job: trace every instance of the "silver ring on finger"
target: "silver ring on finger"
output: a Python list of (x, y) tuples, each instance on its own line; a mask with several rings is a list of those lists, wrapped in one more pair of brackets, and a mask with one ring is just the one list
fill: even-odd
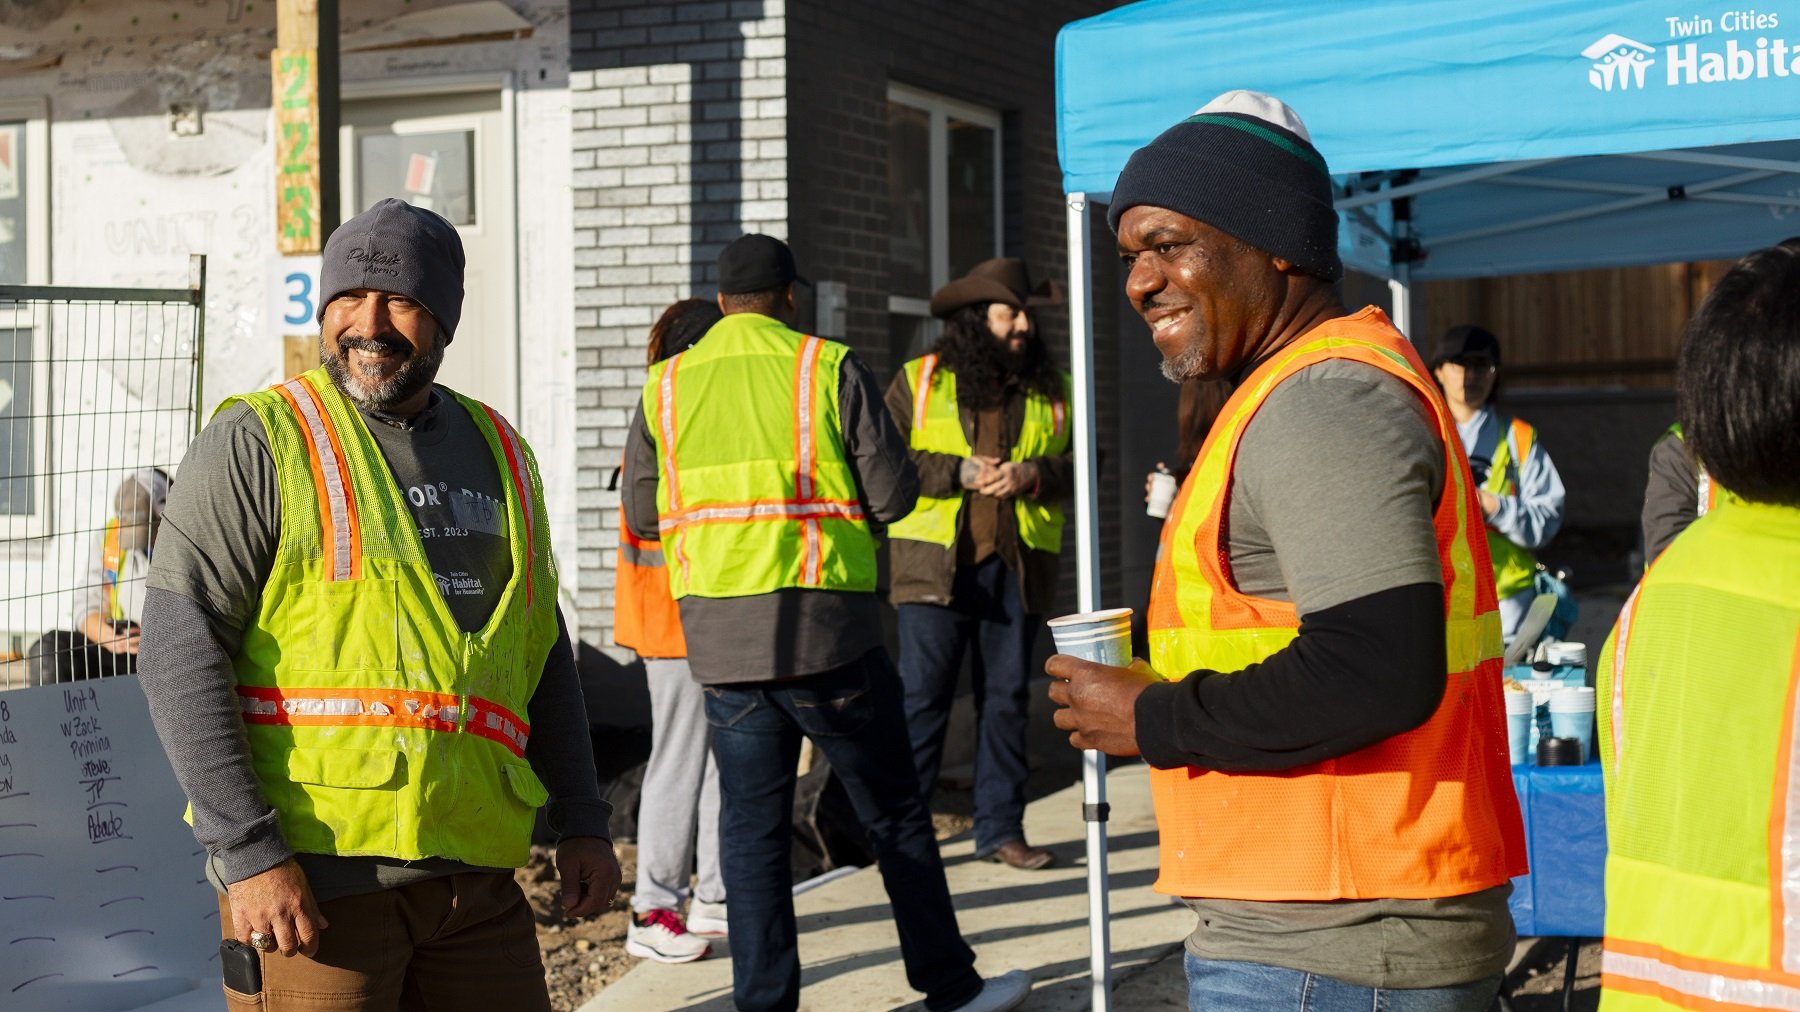
[(258, 930), (253, 930), (249, 937), (249, 944), (257, 950), (265, 952), (275, 951), (278, 946), (276, 938), (271, 934)]

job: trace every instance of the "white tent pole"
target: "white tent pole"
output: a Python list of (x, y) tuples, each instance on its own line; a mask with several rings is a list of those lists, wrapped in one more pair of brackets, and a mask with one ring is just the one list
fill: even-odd
[(1412, 332), (1412, 313), (1410, 283), (1410, 265), (1402, 263), (1394, 265), (1394, 276), (1388, 282), (1393, 310), (1390, 319), (1394, 326), (1398, 330), (1417, 346), (1419, 342)]
[[(1092, 611), (1100, 606), (1098, 588), (1098, 524), (1097, 446), (1094, 369), (1092, 256), (1087, 194), (1077, 193), (1067, 195), (1070, 342), (1076, 474), (1075, 491), (1075, 522), (1079, 610)], [(1105, 755), (1089, 749), (1083, 753), (1083, 817), (1085, 822), (1089, 903), (1091, 998), (1094, 1012), (1109, 1011), (1112, 986), (1106, 828)]]

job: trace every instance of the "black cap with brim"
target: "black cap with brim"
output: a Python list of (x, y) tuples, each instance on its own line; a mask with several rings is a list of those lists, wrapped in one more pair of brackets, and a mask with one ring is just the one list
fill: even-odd
[(1482, 359), (1498, 365), (1500, 361), (1500, 347), (1497, 337), (1491, 332), (1477, 325), (1458, 325), (1447, 330), (1440, 340), (1430, 363), (1433, 368), (1446, 362), (1470, 359)]
[(718, 289), (721, 294), (742, 294), (780, 288), (795, 282), (810, 285), (810, 281), (798, 274), (794, 256), (788, 246), (782, 241), (766, 235), (753, 233), (742, 236), (726, 245), (718, 257)]

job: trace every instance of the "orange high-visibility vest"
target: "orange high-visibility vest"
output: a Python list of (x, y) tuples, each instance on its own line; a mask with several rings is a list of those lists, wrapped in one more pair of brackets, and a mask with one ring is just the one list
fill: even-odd
[(1474, 482), (1449, 411), (1413, 348), (1374, 307), (1315, 327), (1240, 383), (1215, 422), (1163, 528), (1148, 617), (1152, 667), (1176, 680), (1200, 668), (1231, 673), (1271, 656), (1297, 637), (1299, 623), (1294, 604), (1244, 595), (1231, 583), (1226, 532), (1232, 466), (1248, 422), (1278, 384), (1307, 366), (1334, 358), (1366, 363), (1405, 381), (1430, 406), (1444, 447), (1444, 487), (1434, 518), (1444, 584), (1448, 673), (1443, 702), (1422, 726), (1341, 757), (1271, 773), (1228, 773), (1191, 766), (1150, 772), (1161, 840), (1159, 891), (1181, 896), (1270, 901), (1446, 897), (1497, 886), (1527, 870), (1522, 824), (1511, 780), (1501, 692), (1501, 638), (1493, 579)]
[(617, 644), (634, 650), (641, 658), (684, 658), (688, 653), (680, 621), (678, 606), (671, 593), (661, 541), (637, 538), (626, 523), (621, 505), (620, 516), (620, 539), (615, 576), (614, 599), (614, 639)]

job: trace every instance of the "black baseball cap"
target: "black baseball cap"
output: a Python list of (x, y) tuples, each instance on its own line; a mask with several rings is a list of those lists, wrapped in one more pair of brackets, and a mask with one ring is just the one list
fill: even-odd
[(1477, 325), (1460, 325), (1451, 328), (1444, 333), (1431, 360), (1431, 367), (1435, 367), (1449, 361), (1481, 359), (1498, 365), (1500, 361), (1500, 347), (1497, 337), (1491, 332)]
[(786, 243), (767, 235), (754, 233), (742, 236), (726, 245), (718, 257), (718, 289), (721, 294), (739, 294), (779, 288), (794, 282), (811, 285), (810, 281), (798, 274), (794, 256)]

